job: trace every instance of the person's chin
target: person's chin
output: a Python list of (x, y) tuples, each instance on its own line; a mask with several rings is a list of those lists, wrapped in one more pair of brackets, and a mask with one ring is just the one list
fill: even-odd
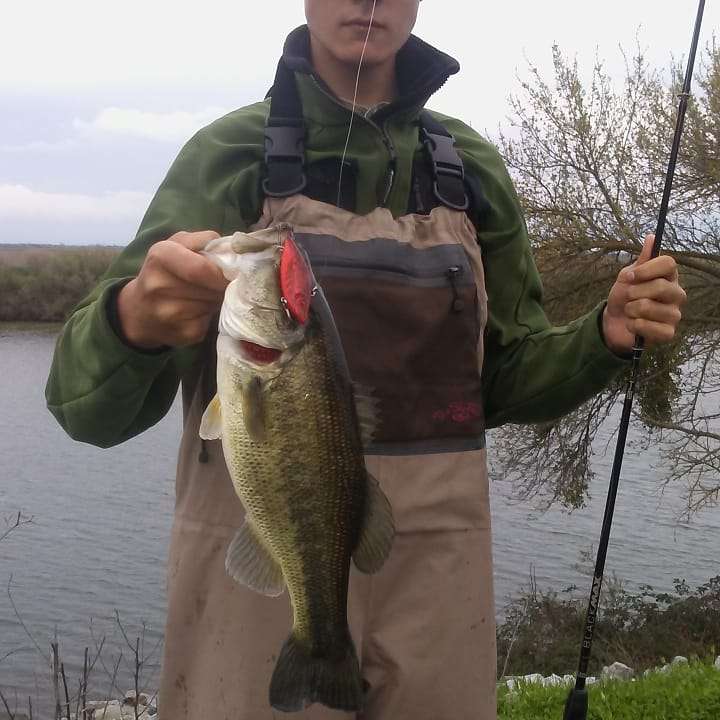
[(369, 42), (363, 56), (364, 40), (361, 44), (352, 43), (342, 48), (338, 54), (338, 57), (343, 63), (358, 66), (362, 56), (363, 60), (363, 66), (368, 67), (385, 64), (394, 53), (388, 51), (388, 48), (380, 45)]

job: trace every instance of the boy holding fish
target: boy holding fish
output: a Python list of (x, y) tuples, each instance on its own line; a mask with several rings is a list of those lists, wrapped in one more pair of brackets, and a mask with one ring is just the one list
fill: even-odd
[[(302, 671), (270, 698), (279, 710), (301, 710), (306, 718), (348, 717), (341, 709), (369, 719), (495, 718), (495, 637), (489, 498), (485, 462), (485, 429), (509, 422), (538, 422), (558, 417), (601, 390), (625, 365), (637, 332), (653, 345), (673, 338), (685, 297), (672, 258), (651, 259), (649, 239), (637, 262), (620, 272), (606, 303), (564, 328), (551, 328), (541, 308), (541, 289), (515, 191), (497, 151), (461, 121), (424, 110), (427, 100), (460, 68), (452, 58), (412, 36), (420, 0), (305, 0), (308, 24), (288, 36), (270, 99), (229, 114), (198, 133), (181, 152), (149, 208), (137, 236), (69, 320), (59, 340), (47, 391), (48, 405), (71, 437), (101, 446), (115, 445), (151, 426), (167, 412), (182, 382), (184, 418), (168, 576), (168, 619), (160, 702), (161, 716), (197, 719), (217, 714), (242, 720), (274, 717), (268, 694), (278, 654), (293, 626), (287, 595), (269, 599), (267, 590), (289, 587), (297, 625), (299, 593), (289, 578), (299, 566), (281, 560), (275, 541), (248, 536), (244, 507), (233, 487), (226, 438), (211, 421), (218, 358), (216, 322), (232, 272), (223, 273), (209, 251), (218, 237), (289, 226), (333, 312), (350, 375), (372, 406), (373, 435), (364, 437), (364, 465), (392, 506), (395, 536), (384, 563), (356, 563), (375, 574), (350, 572), (347, 606), (350, 631), (365, 686), (363, 699), (346, 697), (320, 670)], [(307, 392), (287, 395), (286, 425), (270, 404), (274, 381), (239, 380), (243, 441), (262, 454), (274, 428), (292, 434), (287, 455), (325, 433), (322, 418), (294, 423)], [(285, 504), (296, 548), (307, 544), (304, 516), (289, 499)], [(247, 354), (283, 349), (247, 332), (238, 339)], [(282, 281), (270, 300), (249, 302), (252, 314), (289, 299)], [(361, 518), (341, 565), (343, 574), (365, 535)], [(265, 252), (243, 234), (229, 248), (237, 255)], [(308, 623), (319, 632), (329, 616), (322, 606), (307, 611)], [(281, 487), (313, 489), (311, 480), (300, 471)], [(279, 272), (284, 241), (269, 252)], [(336, 656), (320, 658), (333, 676)], [(290, 302), (287, 321), (302, 325)], [(248, 506), (250, 521), (266, 510)], [(373, 503), (363, 494), (362, 512)]]

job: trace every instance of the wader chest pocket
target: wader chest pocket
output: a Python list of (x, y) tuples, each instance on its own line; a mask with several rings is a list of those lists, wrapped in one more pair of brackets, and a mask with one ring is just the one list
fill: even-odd
[(476, 283), (463, 247), (455, 244), (419, 248), (393, 240), (377, 239), (348, 242), (324, 235), (296, 234), (296, 239), (309, 254), (317, 280), (325, 292), (340, 334), (353, 380), (372, 391), (373, 396), (379, 400), (379, 427), (369, 454), (407, 454), (469, 450), (484, 447), (484, 422), (481, 397), (478, 352), (480, 328)]

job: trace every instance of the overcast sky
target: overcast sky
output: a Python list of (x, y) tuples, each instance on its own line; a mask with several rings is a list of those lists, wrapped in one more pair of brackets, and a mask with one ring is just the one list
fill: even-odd
[[(125, 0), (121, 3), (98, 0), (3, 0), (0, 34), (0, 243), (28, 242), (125, 244), (131, 240), (148, 202), (182, 144), (198, 129), (228, 111), (262, 98), (269, 87), (286, 33), (304, 21), (302, 0), (235, 1)], [(632, 49), (637, 36), (651, 63), (665, 67), (670, 58), (686, 55), (697, 8), (697, 0), (606, 0), (596, 3), (562, 0), (550, 1), (486, 2), (474, 0), (424, 0), (416, 33), (461, 61), (462, 72), (431, 100), (430, 107), (461, 118), (491, 136), (506, 123), (508, 94), (518, 89), (517, 75), (526, 76), (528, 58), (549, 77), (553, 42), (589, 69), (597, 52), (619, 78), (623, 67), (618, 45)], [(703, 36), (705, 42), (720, 28), (720, 3), (708, 3)]]

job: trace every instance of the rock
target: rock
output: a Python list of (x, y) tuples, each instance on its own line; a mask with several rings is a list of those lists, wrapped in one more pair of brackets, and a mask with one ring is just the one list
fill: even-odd
[(665, 664), (657, 671), (664, 674), (668, 674), (671, 670), (671, 666), (669, 664)]
[(643, 672), (643, 676), (646, 677), (651, 675), (657, 671), (656, 669), (648, 668)]
[(510, 677), (506, 679), (506, 684), (509, 691), (512, 692), (518, 687), (518, 679), (515, 677)]
[(558, 686), (563, 684), (563, 678), (555, 674), (553, 674), (543, 679), (543, 683), (542, 683), (544, 687), (553, 687)]
[(576, 680), (575, 676), (567, 674), (563, 676), (563, 683), (565, 684), (574, 685)]
[(127, 710), (124, 712), (119, 701), (112, 701), (108, 703), (102, 702), (92, 703), (88, 703), (88, 707), (94, 706), (93, 715), (93, 720), (125, 720), (130, 717)]
[(540, 673), (534, 673), (525, 676), (522, 678), (526, 683), (531, 684), (543, 684), (544, 678)]
[[(130, 706), (123, 701), (111, 700), (113, 701), (96, 701), (88, 702), (86, 707), (93, 710), (92, 720), (135, 720), (135, 708)], [(150, 708), (144, 707), (138, 716), (140, 720), (150, 720), (157, 717), (157, 712), (155, 708)]]
[(687, 658), (683, 656), (676, 656), (672, 659), (671, 664), (671, 666), (684, 665), (690, 664)]
[[(135, 707), (136, 703), (136, 694), (134, 690), (130, 690), (125, 693), (123, 704), (133, 707)], [(137, 704), (140, 706), (148, 706), (148, 698), (146, 694), (140, 693), (137, 698)]]
[(598, 679), (593, 676), (591, 676), (586, 678), (586, 684), (589, 685), (593, 685), (598, 683)]
[(601, 675), (603, 679), (612, 680), (621, 680), (626, 681), (631, 679), (635, 674), (633, 669), (619, 662), (615, 662), (611, 666), (603, 668)]
[(718, 656), (715, 661), (714, 666), (716, 669), (720, 670), (720, 656)]

